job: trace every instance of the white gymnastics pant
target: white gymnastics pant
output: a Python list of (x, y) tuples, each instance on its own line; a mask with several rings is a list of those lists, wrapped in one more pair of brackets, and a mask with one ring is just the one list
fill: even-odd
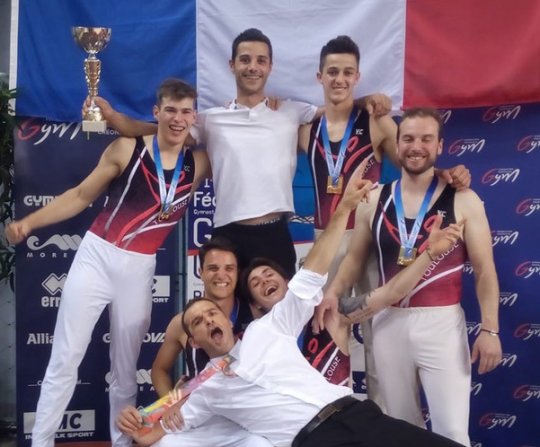
[(123, 250), (87, 231), (73, 261), (64, 286), (55, 328), (51, 355), (41, 389), (32, 436), (32, 447), (53, 447), (55, 435), (67, 406), (73, 394), (77, 379), (77, 371), (89, 344), (94, 327), (104, 308), (109, 306), (111, 379), (109, 389), (111, 442), (113, 447), (130, 447), (133, 441), (119, 431), (115, 423), (116, 415), (127, 405), (135, 405), (137, 391), (136, 365), (143, 339), (149, 327), (152, 301), (151, 290), (155, 268), (155, 256)]

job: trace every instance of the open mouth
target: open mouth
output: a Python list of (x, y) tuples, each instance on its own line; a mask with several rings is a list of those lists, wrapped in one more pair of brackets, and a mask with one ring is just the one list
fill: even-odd
[(275, 292), (277, 290), (277, 286), (273, 285), (269, 287), (265, 290), (265, 296), (268, 296)]
[(220, 340), (223, 336), (223, 332), (219, 327), (218, 329), (217, 327), (212, 329), (210, 335), (213, 341)]

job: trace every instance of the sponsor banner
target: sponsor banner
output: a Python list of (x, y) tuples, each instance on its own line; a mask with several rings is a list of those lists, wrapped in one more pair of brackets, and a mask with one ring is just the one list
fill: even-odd
[[(17, 329), (17, 417), (19, 429), (17, 446), (30, 446), (34, 414), (53, 341), (54, 326), (64, 284), (72, 261), (86, 230), (103, 205), (106, 197), (100, 197), (87, 209), (72, 219), (36, 231), (16, 248), (16, 290), (18, 298), (16, 307)], [(22, 120), (20, 129), (15, 134), (15, 166), (17, 182), (16, 197), (16, 218), (21, 218), (45, 205), (67, 189), (76, 185), (93, 169), (106, 146), (117, 136), (112, 132), (87, 135), (81, 132), (79, 123), (59, 123), (31, 118)], [(56, 438), (57, 442), (94, 441), (106, 441), (110, 439), (109, 432), (108, 377), (110, 373), (108, 352), (109, 348), (108, 315), (105, 311), (96, 325), (91, 343), (79, 369), (79, 376), (74, 395), (65, 413)], [(165, 328), (176, 310), (175, 285), (178, 261), (177, 236), (173, 233), (157, 256), (157, 265), (152, 292), (154, 305), (151, 325), (142, 345), (137, 376), (140, 403), (153, 402), (156, 396), (151, 384), (150, 369), (157, 350), (163, 341)]]

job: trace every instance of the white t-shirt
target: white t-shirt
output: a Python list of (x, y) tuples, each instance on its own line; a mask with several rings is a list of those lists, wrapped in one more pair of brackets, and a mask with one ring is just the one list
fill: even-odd
[(216, 203), (214, 226), (218, 227), (241, 220), (258, 217), (274, 212), (294, 212), (292, 183), (296, 168), (299, 125), (311, 122), (317, 110), (315, 106), (305, 103), (293, 101), (284, 101), (276, 111), (271, 110), (264, 101), (251, 109), (233, 102), (229, 108), (219, 107), (210, 109), (199, 114), (196, 125), (192, 129), (192, 133), (199, 144), (206, 146), (212, 168)]
[(352, 392), (348, 387), (330, 384), (319, 372), (308, 363), (297, 346), (297, 339), (304, 326), (313, 314), (314, 307), (322, 301), (322, 288), (327, 278), (302, 268), (289, 283), (289, 290), (283, 300), (275, 305), (268, 314), (250, 324), (244, 334), (242, 341), (237, 343), (229, 353), (237, 360), (230, 365), (236, 376), (217, 373), (193, 392), (181, 411), (185, 424), (184, 431), (198, 426), (214, 415), (219, 414), (237, 423), (252, 433), (266, 438), (277, 447), (289, 446), (296, 435), (324, 406)]

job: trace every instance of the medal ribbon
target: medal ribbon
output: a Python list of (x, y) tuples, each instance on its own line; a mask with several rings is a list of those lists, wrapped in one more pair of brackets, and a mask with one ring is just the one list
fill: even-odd
[(332, 179), (333, 186), (337, 185), (339, 177), (340, 176), (347, 146), (352, 130), (356, 114), (356, 110), (354, 107), (349, 117), (348, 123), (344, 134), (341, 143), (337, 159), (335, 165), (334, 164), (329, 140), (325, 115), (322, 116), (321, 121), (321, 132), (325, 154), (329, 175)]
[(167, 189), (160, 154), (157, 136), (154, 136), (153, 143), (153, 150), (154, 160), (158, 177), (161, 206), (161, 214), (167, 214), (173, 201), (180, 174), (182, 170), (184, 157), (183, 150), (179, 153), (173, 175), (168, 190)]
[(401, 191), (401, 180), (398, 180), (396, 184), (394, 197), (395, 201), (396, 215), (398, 224), (401, 246), (405, 249), (404, 256), (407, 258), (412, 258), (413, 254), (413, 249), (423, 221), (432, 197), (438, 183), (438, 178), (434, 176), (427, 190), (417, 216), (413, 225), (410, 235), (407, 235)]

